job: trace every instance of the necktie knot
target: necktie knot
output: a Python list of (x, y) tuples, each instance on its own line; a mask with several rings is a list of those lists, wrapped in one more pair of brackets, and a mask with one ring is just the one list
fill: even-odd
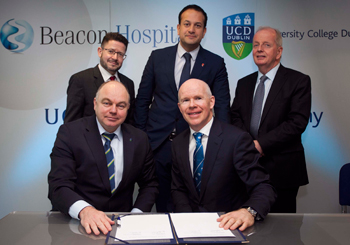
[(260, 83), (263, 83), (269, 78), (265, 75), (263, 75), (260, 79)]
[(111, 81), (115, 81), (116, 80), (116, 76), (112, 75), (114, 76), (112, 76), (108, 79)]
[(191, 57), (191, 54), (187, 52), (182, 56), (185, 58), (186, 62), (190, 61)]
[(103, 133), (102, 135), (106, 140), (107, 141), (111, 142), (113, 139), (115, 135), (114, 133), (110, 134), (106, 133)]
[(192, 135), (194, 135), (196, 142), (196, 144), (201, 144), (201, 141), (203, 134), (199, 132), (196, 132)]

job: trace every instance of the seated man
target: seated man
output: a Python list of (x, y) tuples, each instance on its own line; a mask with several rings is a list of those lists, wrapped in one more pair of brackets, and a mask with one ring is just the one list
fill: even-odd
[(263, 167), (258, 164), (259, 153), (255, 148), (252, 139), (249, 134), (233, 126), (213, 118), (213, 110), (215, 99), (206, 83), (197, 79), (189, 79), (179, 89), (178, 97), (179, 101), (178, 106), (184, 118), (188, 123), (190, 127), (174, 139), (172, 147), (173, 168), (172, 173), (172, 195), (176, 212), (228, 212), (218, 218), (219, 226), (225, 229), (235, 229), (239, 227), (241, 231), (254, 224), (255, 218), (262, 219), (266, 216), (276, 197), (274, 189), (270, 184), (268, 175)]
[[(124, 212), (137, 211), (149, 212), (154, 204), (158, 191), (152, 154), (147, 135), (142, 131), (127, 124), (123, 124), (126, 117), (130, 99), (128, 91), (122, 83), (114, 81), (109, 81), (101, 85), (96, 94), (94, 101), (94, 108), (96, 116), (85, 117), (61, 126), (51, 154), (51, 170), (48, 176), (49, 190), (49, 197), (54, 207), (64, 213), (69, 215), (73, 218), (81, 219), (81, 224), (89, 235), (93, 231), (97, 236), (101, 231), (105, 234), (111, 230), (111, 225), (115, 223), (102, 212)], [(135, 182), (140, 188), (136, 201), (133, 205), (133, 194)]]

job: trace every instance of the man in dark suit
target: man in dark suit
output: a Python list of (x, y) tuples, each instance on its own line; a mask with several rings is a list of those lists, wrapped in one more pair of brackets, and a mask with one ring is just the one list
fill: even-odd
[[(177, 31), (181, 41), (175, 46), (153, 51), (145, 67), (136, 100), (135, 113), (135, 126), (147, 132), (153, 150), (156, 167), (156, 171), (159, 181), (160, 194), (156, 203), (157, 211), (162, 212), (169, 212), (173, 210), (170, 193), (171, 173), (171, 141), (179, 133), (188, 128), (188, 125), (183, 118), (177, 107), (177, 91), (182, 82), (191, 77), (201, 79), (207, 82), (217, 99), (215, 110), (215, 114), (218, 119), (229, 122), (229, 115), (230, 97), (227, 73), (223, 58), (204, 49), (199, 45), (206, 32), (207, 16), (203, 9), (196, 5), (187, 5), (179, 14), (179, 23), (177, 26)], [(186, 66), (188, 70), (187, 79), (185, 74)], [(187, 62), (185, 56), (190, 54)]]
[[(172, 172), (172, 194), (176, 212), (229, 212), (219, 217), (220, 227), (235, 229), (239, 227), (241, 231), (254, 224), (254, 218), (262, 219), (266, 216), (275, 198), (274, 188), (269, 184), (269, 177), (265, 169), (258, 164), (259, 154), (255, 148), (252, 139), (249, 134), (238, 128), (214, 118), (212, 110), (215, 103), (215, 99), (206, 83), (197, 79), (189, 79), (179, 88), (179, 108), (184, 118), (188, 123), (190, 127), (174, 139), (172, 146), (173, 167)], [(198, 133), (201, 138), (197, 141)]]
[[(105, 234), (111, 230), (111, 224), (115, 224), (101, 211), (108, 212), (150, 212), (158, 192), (151, 147), (150, 147), (147, 135), (142, 131), (128, 124), (123, 123), (126, 117), (130, 98), (126, 88), (122, 83), (115, 81), (109, 81), (101, 85), (94, 100), (94, 108), (96, 115), (79, 119), (73, 122), (63, 124), (60, 128), (51, 155), (51, 170), (48, 176), (49, 190), (49, 197), (54, 208), (74, 218), (80, 219), (82, 225), (89, 235), (93, 231), (97, 236), (101, 231)], [(133, 194), (135, 182), (139, 187), (139, 192), (136, 200), (133, 205)]]
[[(301, 140), (301, 136), (307, 126), (311, 108), (311, 84), (310, 77), (297, 71), (286, 68), (280, 64), (282, 52), (282, 37), (278, 30), (268, 27), (261, 27), (256, 33), (253, 40), (253, 57), (259, 71), (240, 79), (237, 84), (236, 93), (231, 109), (232, 123), (252, 135), (256, 148), (261, 153), (260, 163), (269, 172), (271, 180), (277, 191), (277, 200), (270, 212), (279, 212), (296, 213), (296, 197), (300, 186), (308, 184), (308, 178), (303, 147)], [(259, 87), (260, 83), (264, 89), (258, 113), (254, 113), (258, 107), (254, 100), (258, 101), (256, 94), (261, 94), (256, 91), (262, 91)], [(266, 77), (266, 81), (261, 83), (261, 77)]]
[(117, 71), (121, 68), (121, 67), (126, 56), (128, 41), (124, 36), (118, 33), (110, 32), (105, 35), (101, 44), (97, 51), (100, 58), (100, 63), (93, 68), (90, 68), (75, 74), (71, 76), (67, 92), (67, 104), (64, 121), (65, 123), (70, 122), (83, 117), (94, 115), (94, 108), (93, 101), (97, 90), (102, 83), (111, 80), (115, 80), (119, 81), (125, 85), (130, 95), (130, 107), (126, 121), (128, 123), (132, 123), (133, 119), (133, 114), (135, 99), (134, 84), (132, 80)]

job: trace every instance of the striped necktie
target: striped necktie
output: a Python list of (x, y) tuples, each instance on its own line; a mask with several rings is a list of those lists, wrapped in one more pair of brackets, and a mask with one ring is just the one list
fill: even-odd
[(203, 146), (201, 141), (203, 134), (199, 132), (197, 132), (193, 134), (193, 135), (196, 141), (196, 146), (193, 157), (193, 167), (194, 171), (193, 172), (194, 180), (197, 192), (200, 193), (201, 182), (202, 170), (203, 170), (204, 156)]
[(107, 163), (109, 178), (111, 189), (111, 193), (113, 194), (116, 188), (115, 187), (115, 173), (114, 158), (113, 151), (111, 147), (111, 142), (116, 134), (110, 134), (104, 133), (102, 134), (106, 141), (105, 140), (104, 148), (107, 161)]

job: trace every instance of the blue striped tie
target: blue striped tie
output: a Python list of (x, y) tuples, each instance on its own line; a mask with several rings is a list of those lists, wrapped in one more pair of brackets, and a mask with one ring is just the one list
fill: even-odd
[(109, 178), (111, 189), (111, 193), (114, 193), (115, 189), (115, 173), (114, 158), (113, 151), (111, 147), (111, 142), (115, 135), (114, 133), (112, 134), (103, 133), (102, 135), (106, 140), (104, 146), (105, 153), (107, 161), (108, 172), (109, 174)]
[(202, 170), (203, 170), (204, 156), (203, 146), (201, 141), (203, 134), (199, 132), (197, 132), (192, 135), (195, 137), (196, 142), (196, 146), (193, 157), (194, 180), (197, 192), (200, 193), (201, 182)]

